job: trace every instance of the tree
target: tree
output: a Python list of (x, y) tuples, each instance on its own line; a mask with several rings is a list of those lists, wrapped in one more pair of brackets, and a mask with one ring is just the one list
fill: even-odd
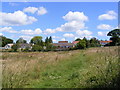
[(17, 44), (26, 43), (28, 42), (22, 38), (19, 38), (16, 42)]
[(7, 38), (4, 36), (0, 36), (0, 48), (2, 46), (3, 48), (6, 44), (13, 43), (13, 40), (9, 38)]
[(99, 40), (94, 37), (90, 39), (90, 46), (92, 47), (96, 47), (100, 46), (100, 44)]
[(49, 39), (49, 43), (53, 43), (52, 38), (50, 35)]
[(74, 41), (80, 41), (82, 39), (78, 38)]
[(18, 48), (18, 44), (14, 44), (11, 48), (12, 48), (14, 52), (16, 52)]
[(30, 42), (30, 43), (34, 44), (41, 45), (42, 41), (42, 37), (40, 36), (36, 36), (32, 38)]
[(107, 36), (111, 36), (110, 40), (111, 40), (113, 41), (109, 44), (113, 46), (120, 45), (120, 29), (115, 29), (111, 31), (107, 34)]
[(87, 40), (88, 39), (84, 37), (83, 40), (87, 41), (86, 42), (86, 48), (89, 48), (90, 46), (90, 42), (91, 41)]
[(46, 36), (45, 43), (46, 44), (50, 43), (49, 42), (48, 36), (47, 38)]
[(33, 51), (39, 51), (43, 50), (42, 46), (38, 45), (33, 45), (32, 50)]
[(80, 49), (85, 49), (86, 47), (86, 42), (84, 39), (82, 41), (81, 39), (79, 43), (77, 43), (77, 48)]

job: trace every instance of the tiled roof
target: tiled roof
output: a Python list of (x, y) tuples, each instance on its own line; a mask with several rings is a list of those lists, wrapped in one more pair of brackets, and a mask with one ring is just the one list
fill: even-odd
[(58, 43), (68, 43), (68, 41), (58, 41)]
[(102, 43), (108, 43), (113, 42), (111, 40), (109, 41), (99, 41)]
[(74, 41), (71, 43), (75, 44), (79, 43), (79, 41)]
[(75, 44), (71, 43), (52, 43), (53, 46), (73, 46)]

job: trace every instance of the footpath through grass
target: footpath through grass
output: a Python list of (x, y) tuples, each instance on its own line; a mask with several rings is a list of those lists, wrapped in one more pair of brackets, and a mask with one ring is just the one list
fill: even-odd
[[(28, 53), (20, 53), (22, 54), (14, 53), (3, 53), (4, 60), (3, 63), (3, 87), (6, 88), (22, 88), (20, 87), (27, 88), (90, 88), (109, 87), (119, 87), (119, 74), (120, 70), (119, 65), (120, 65), (118, 51), (118, 47), (106, 47), (104, 48), (92, 48), (85, 50), (80, 50), (61, 52), (50, 52), (42, 53), (44, 52)], [(7, 58), (11, 58), (10, 60)]]

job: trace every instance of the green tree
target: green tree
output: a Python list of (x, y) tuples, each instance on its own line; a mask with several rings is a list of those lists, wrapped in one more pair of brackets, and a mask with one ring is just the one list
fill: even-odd
[(40, 36), (36, 36), (32, 38), (30, 42), (30, 43), (40, 45), (42, 44), (42, 37)]
[(85, 49), (86, 47), (86, 41), (83, 39), (82, 41), (81, 39), (79, 43), (77, 43), (77, 49)]
[(111, 40), (113, 41), (109, 44), (113, 46), (120, 45), (120, 29), (115, 29), (111, 31), (107, 34), (107, 36), (111, 36), (110, 40)]
[(43, 50), (42, 46), (38, 45), (33, 45), (32, 47), (32, 51), (39, 51)]
[(49, 43), (53, 43), (52, 38), (50, 35), (49, 39)]
[(22, 38), (20, 38), (15, 42), (19, 44), (22, 43), (27, 43), (27, 41)]
[(74, 41), (80, 41), (82, 39), (78, 38)]
[(94, 37), (90, 39), (90, 46), (92, 47), (96, 47), (100, 46), (100, 44), (99, 40)]
[(14, 52), (16, 52), (18, 48), (18, 44), (14, 44), (11, 48), (12, 48)]
[(49, 43), (49, 39), (50, 38), (46, 37), (45, 42), (45, 44), (48, 44)]
[(3, 48), (6, 44), (13, 43), (13, 40), (9, 38), (7, 38), (4, 36), (0, 36), (0, 48), (2, 46)]

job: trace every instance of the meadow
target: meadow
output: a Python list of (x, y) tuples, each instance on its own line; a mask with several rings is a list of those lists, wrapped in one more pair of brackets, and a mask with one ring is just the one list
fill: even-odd
[(100, 47), (96, 48), (91, 48), (83, 50), (64, 51), (54, 52), (53, 51), (47, 52), (3, 52), (1, 57), (2, 67), (2, 87), (5, 88), (118, 88), (120, 83), (119, 84), (120, 78), (119, 76), (120, 72), (120, 55), (118, 51), (120, 51), (120, 47)]

